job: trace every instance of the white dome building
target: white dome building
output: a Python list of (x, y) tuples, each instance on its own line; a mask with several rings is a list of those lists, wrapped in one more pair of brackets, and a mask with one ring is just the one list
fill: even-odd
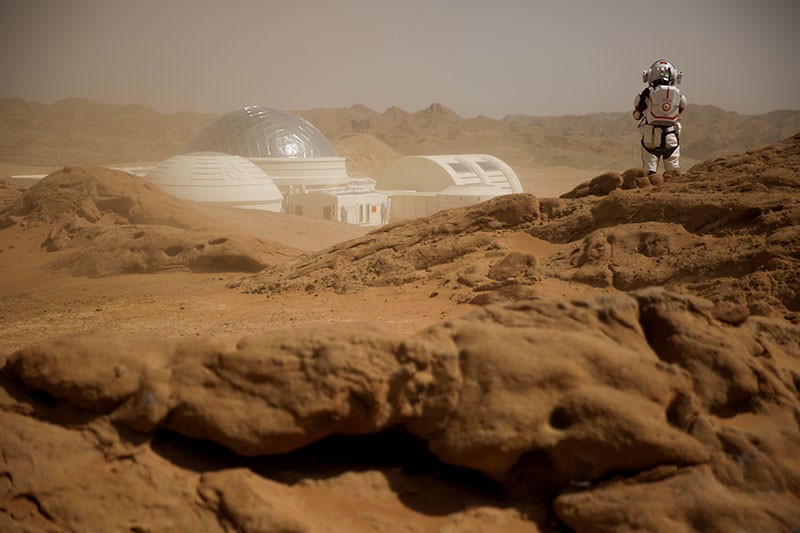
[(233, 207), (257, 209), (280, 212), (282, 207), (283, 196), (273, 180), (260, 168), (253, 163), (239, 156), (220, 153), (200, 152), (174, 156), (162, 162), (147, 173), (145, 179), (167, 192), (177, 197), (198, 202), (211, 203)]
[(348, 182), (345, 158), (338, 157), (333, 147), (326, 137), (308, 121), (291, 113), (261, 106), (249, 106), (222, 116), (208, 126), (187, 145), (187, 152), (207, 151), (218, 152), (244, 157), (257, 165), (269, 175), (285, 195), (291, 189), (344, 187)]
[(376, 183), (375, 188), (382, 191), (391, 191), (390, 221), (395, 221), (426, 216), (443, 209), (472, 205), (500, 195), (524, 192), (516, 174), (510, 166), (498, 158), (485, 154), (464, 154), (460, 155), (425, 155), (404, 157), (393, 162)]

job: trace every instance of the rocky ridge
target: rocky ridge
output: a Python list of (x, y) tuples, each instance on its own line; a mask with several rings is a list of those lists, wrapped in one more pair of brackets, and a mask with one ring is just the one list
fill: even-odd
[(171, 196), (139, 177), (120, 171), (99, 167), (66, 167), (49, 175), (19, 196), (0, 213), (0, 228), (14, 226), (22, 228), (49, 227), (49, 232), (41, 247), (57, 256), (50, 263), (50, 269), (66, 271), (77, 276), (99, 277), (130, 273), (148, 273), (177, 270), (189, 270), (193, 272), (256, 272), (286, 257), (300, 253), (285, 246), (217, 229), (219, 224), (204, 215), (190, 203)]
[[(594, 288), (628, 291), (655, 285), (691, 293), (742, 308), (749, 313), (797, 317), (800, 310), (800, 193), (800, 135), (769, 147), (699, 165), (683, 175), (646, 176), (642, 169), (603, 174), (557, 199), (540, 199), (530, 195), (508, 195), (470, 208), (440, 212), (428, 218), (395, 223), (324, 251), (288, 261), (232, 284), (250, 292), (269, 293), (291, 290), (357, 291), (366, 286), (399, 285), (431, 280), (439, 283), (441, 292), (465, 301), (494, 302), (536, 296), (536, 282), (548, 278), (578, 283)], [(528, 246), (507, 238), (514, 234), (528, 237)], [(548, 246), (529, 247), (531, 238)]]

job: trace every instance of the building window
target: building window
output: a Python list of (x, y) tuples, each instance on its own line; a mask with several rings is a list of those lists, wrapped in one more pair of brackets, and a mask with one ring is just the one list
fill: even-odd
[(454, 170), (458, 173), (464, 173), (471, 174), (472, 170), (468, 166), (463, 163), (459, 162), (451, 162), (447, 164)]

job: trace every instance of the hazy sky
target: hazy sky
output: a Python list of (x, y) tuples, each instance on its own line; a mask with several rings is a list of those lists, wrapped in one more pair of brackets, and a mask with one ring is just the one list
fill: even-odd
[(684, 72), (683, 90), (690, 103), (709, 104), (745, 114), (800, 108), (800, 0), (424, 0), (225, 0), (0, 0), (0, 97), (18, 97), (50, 103), (66, 97), (82, 97), (101, 102), (146, 105), (162, 112), (189, 111), (221, 113), (254, 103), (285, 110), (351, 106), (359, 102), (381, 113), (392, 104), (413, 112), (438, 101), (466, 118), (482, 114), (499, 119), (507, 114), (554, 115), (628, 110), (636, 93), (642, 89), (641, 71), (663, 56)]

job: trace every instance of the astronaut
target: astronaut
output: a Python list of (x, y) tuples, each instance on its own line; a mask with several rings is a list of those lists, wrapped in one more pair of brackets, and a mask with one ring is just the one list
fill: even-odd
[(678, 121), (686, 105), (686, 99), (677, 87), (683, 75), (667, 59), (660, 59), (653, 63), (650, 68), (642, 72), (643, 81), (649, 85), (634, 99), (633, 119), (641, 121), (640, 126), (643, 130), (641, 144), (641, 155), (643, 165), (651, 175), (657, 172), (659, 159), (663, 159), (664, 170), (679, 170), (681, 124)]

